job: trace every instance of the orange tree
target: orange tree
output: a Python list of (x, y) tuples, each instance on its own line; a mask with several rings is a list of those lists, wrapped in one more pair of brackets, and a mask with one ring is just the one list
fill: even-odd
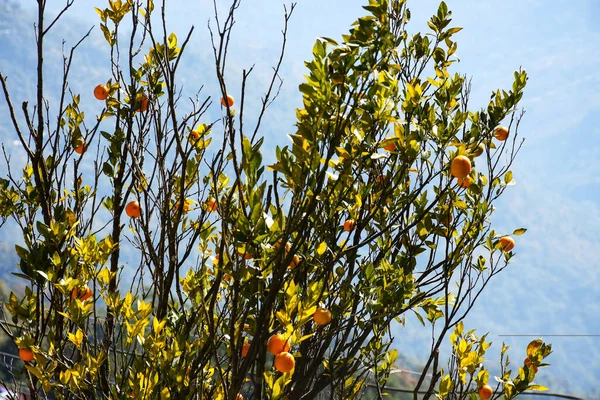
[[(7, 173), (0, 183), (0, 214), (23, 231), (18, 275), (28, 283), (24, 294), (11, 294), (3, 310), (2, 328), (22, 351), (25, 367), (22, 377), (34, 398), (184, 398), (217, 399), (262, 398), (311, 399), (322, 393), (337, 399), (359, 398), (369, 385), (381, 399), (398, 351), (392, 348), (392, 321), (430, 324), (434, 339), (413, 397), (467, 398), (496, 396), (510, 399), (527, 389), (544, 389), (531, 383), (551, 347), (538, 340), (529, 344), (526, 363), (512, 371), (503, 345), (501, 375), (493, 382), (483, 361), (490, 343), (464, 330), (462, 321), (491, 279), (507, 267), (513, 256), (514, 238), (492, 230), (490, 223), (495, 201), (513, 181), (510, 167), (520, 147), (518, 106), (527, 78), (524, 71), (515, 72), (512, 89), (494, 91), (488, 106), (476, 112), (467, 108), (470, 88), (464, 77), (449, 71), (457, 48), (448, 8), (443, 1), (429, 22), (429, 34), (408, 34), (405, 27), (411, 16), (404, 0), (372, 0), (364, 7), (369, 14), (357, 20), (339, 43), (326, 37), (316, 40), (306, 79), (299, 87), (303, 100), (290, 146), (276, 147), (275, 162), (266, 166), (262, 157), (261, 123), (279, 90), (279, 76), (293, 4), (286, 9), (280, 57), (253, 123), (245, 122), (246, 82), (252, 70), (242, 72), (242, 88), (237, 97), (229, 89), (225, 66), (239, 0), (234, 0), (227, 14), (216, 15), (210, 30), (220, 97), (216, 102), (198, 92), (184, 111), (176, 74), (193, 30), (182, 41), (169, 31), (165, 13), (155, 12), (152, 1), (108, 0), (108, 7), (96, 9), (110, 53), (110, 77), (89, 87), (104, 109), (95, 118), (85, 114), (79, 96), (69, 91), (69, 71), (79, 41), (65, 57), (63, 84), (51, 118), (44, 88), (44, 39), (57, 20), (45, 21), (45, 1), (40, 0), (36, 28), (38, 67), (35, 108), (23, 103), (23, 119), (12, 102), (6, 77), (0, 75), (10, 118), (28, 158), (22, 172), (6, 159)], [(453, 350), (446, 370), (439, 363), (440, 347), (449, 337)], [(221, 119), (207, 120), (209, 107), (221, 107)]]

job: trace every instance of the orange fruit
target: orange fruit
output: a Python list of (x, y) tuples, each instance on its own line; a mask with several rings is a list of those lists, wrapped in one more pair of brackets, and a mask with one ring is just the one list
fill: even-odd
[(493, 394), (493, 390), (489, 385), (485, 385), (481, 387), (478, 392), (479, 397), (483, 400), (487, 400), (491, 398)]
[(143, 94), (137, 98), (136, 99), (136, 106), (137, 104), (135, 111), (137, 112), (144, 111), (144, 112), (148, 110), (149, 102), (149, 98), (144, 94)]
[(387, 177), (385, 175), (381, 175), (376, 178), (376, 182), (380, 184), (384, 184), (386, 180)]
[(294, 255), (294, 256), (289, 265), (288, 264), (288, 269), (292, 269), (296, 268), (299, 263), (300, 263), (301, 259), (298, 255)]
[(280, 354), (280, 353), (289, 351), (290, 345), (289, 341), (285, 339), (283, 335), (279, 334), (275, 334), (268, 339), (267, 346), (268, 350), (271, 354), (276, 355)]
[(493, 134), (496, 139), (500, 141), (505, 141), (509, 136), (509, 132), (507, 127), (503, 126), (498, 126), (493, 130)]
[(200, 138), (200, 134), (197, 131), (193, 130), (192, 130), (189, 135), (191, 140), (194, 141), (198, 140)]
[(470, 174), (471, 170), (471, 162), (467, 156), (459, 155), (453, 159), (451, 163), (451, 167), (450, 171), (452, 175), (457, 178), (465, 178)]
[(356, 222), (354, 220), (350, 219), (345, 221), (343, 226), (345, 231), (350, 232), (355, 229)]
[(472, 183), (470, 177), (466, 176), (468, 177), (462, 178), (458, 178), (457, 181), (458, 186), (462, 188), (468, 188), (471, 184)]
[(276, 355), (274, 364), (276, 369), (280, 372), (286, 373), (294, 369), (295, 363), (294, 356), (286, 351), (284, 351)]
[[(527, 357), (524, 361), (524, 365), (528, 368), (532, 366), (532, 363), (530, 359), (528, 358)], [(537, 373), (538, 371), (538, 367), (536, 366), (534, 366), (534, 372)]]
[(245, 253), (244, 251), (238, 250), (237, 252), (240, 257), (244, 257), (243, 258), (248, 260), (253, 258), (252, 254), (250, 254), (246, 249)]
[(34, 358), (33, 352), (31, 350), (27, 349), (19, 349), (19, 355), (22, 360), (26, 362), (29, 362), (33, 360)]
[(209, 212), (213, 212), (217, 210), (217, 203), (215, 198), (211, 198), (208, 202), (207, 204), (207, 208)]
[(318, 308), (316, 312), (314, 313), (313, 318), (316, 324), (321, 325), (325, 325), (331, 322), (332, 318), (332, 314), (331, 313), (328, 309), (324, 308)]
[(249, 330), (250, 329), (250, 325), (246, 323), (243, 325), (243, 329), (245, 330)]
[(244, 400), (244, 399), (243, 395), (238, 393), (236, 397), (236, 400)]
[(233, 279), (232, 275), (231, 275), (227, 273), (225, 273), (223, 277), (225, 281), (229, 282), (233, 280)]
[[(273, 249), (278, 250), (281, 244), (282, 240), (283, 239), (279, 239), (274, 245), (273, 243)], [(287, 254), (289, 252), (291, 248), (291, 244), (288, 242), (286, 242), (285, 246), (285, 250)]]
[(385, 150), (390, 151), (395, 151), (396, 149), (396, 144), (394, 143), (390, 143), (385, 146), (384, 147)]
[(226, 95), (228, 96), (222, 98), (221, 101), (221, 103), (223, 107), (232, 107), (234, 103), (234, 99), (233, 96), (229, 95)]
[(86, 150), (85, 146), (85, 142), (82, 142), (81, 144), (74, 149), (75, 153), (82, 155), (85, 151)]
[(81, 292), (77, 287), (72, 290), (72, 298), (74, 299), (79, 298), (79, 300), (83, 302), (84, 301), (91, 297), (93, 293), (92, 292), (91, 288), (87, 286), (85, 286), (85, 287)]
[(514, 239), (508, 236), (505, 236), (500, 238), (499, 242), (501, 246), (503, 251), (507, 252), (513, 249), (515, 244), (515, 243)]
[(109, 90), (106, 85), (102, 84), (98, 84), (94, 89), (94, 97), (98, 100), (103, 101), (107, 99), (109, 92)]
[(242, 357), (246, 357), (250, 348), (250, 343), (244, 343), (242, 347), (242, 349), (241, 353)]
[(139, 218), (141, 214), (141, 209), (139, 203), (136, 201), (131, 201), (126, 205), (126, 209), (125, 210), (127, 215), (131, 218)]

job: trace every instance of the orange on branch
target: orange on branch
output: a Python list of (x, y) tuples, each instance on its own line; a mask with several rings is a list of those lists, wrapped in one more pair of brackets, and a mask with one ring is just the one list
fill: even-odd
[(222, 106), (225, 107), (232, 107), (234, 103), (234, 99), (233, 96), (229, 95), (226, 95), (228, 96), (222, 98), (221, 101)]
[(343, 226), (345, 231), (350, 232), (355, 229), (356, 224), (355, 220), (351, 219), (345, 221)]
[(82, 142), (81, 144), (74, 149), (75, 153), (82, 155), (85, 151), (86, 150), (85, 146), (85, 142)]
[(34, 355), (32, 351), (29, 349), (19, 349), (19, 355), (22, 360), (26, 362), (29, 362), (33, 360), (34, 359)]
[(459, 155), (453, 159), (451, 163), (451, 167), (450, 171), (452, 175), (457, 178), (465, 178), (470, 174), (471, 170), (471, 162), (467, 156)]
[(242, 349), (241, 353), (242, 357), (246, 357), (249, 351), (250, 347), (250, 343), (244, 343), (242, 347)]
[(513, 238), (508, 236), (504, 236), (499, 239), (499, 242), (501, 246), (503, 251), (507, 252), (513, 249), (515, 244), (515, 242)]
[(149, 98), (144, 94), (143, 94), (137, 98), (136, 99), (136, 106), (135, 111), (138, 112), (142, 111), (144, 112), (148, 110), (149, 104)]
[(493, 134), (496, 139), (500, 141), (506, 141), (509, 136), (509, 132), (507, 127), (503, 126), (498, 126), (493, 130)]
[(301, 261), (301, 259), (298, 255), (294, 255), (288, 266), (288, 269), (292, 269), (296, 268)]
[(332, 318), (332, 314), (331, 313), (328, 309), (324, 308), (318, 308), (316, 312), (315, 313), (314, 312), (313, 319), (317, 325), (325, 325), (331, 322)]
[(479, 397), (483, 400), (487, 400), (491, 398), (493, 394), (493, 390), (489, 385), (485, 385), (481, 387), (478, 392)]
[(236, 400), (244, 400), (244, 399), (243, 395), (238, 393), (236, 397)]
[(213, 212), (217, 210), (217, 202), (215, 198), (210, 198), (207, 204), (207, 209), (209, 212)]
[(293, 355), (286, 351), (284, 351), (276, 355), (274, 364), (276, 369), (280, 372), (285, 373), (289, 372), (294, 369), (295, 365), (295, 360)]
[(468, 177), (462, 178), (458, 178), (457, 181), (458, 186), (462, 188), (468, 188), (471, 184), (472, 183), (470, 177), (466, 176)]
[(136, 201), (130, 201), (126, 206), (125, 210), (127, 215), (131, 218), (139, 218), (141, 215), (141, 209), (139, 203)]
[(103, 101), (107, 99), (109, 92), (109, 90), (107, 86), (103, 84), (98, 84), (94, 89), (94, 97), (98, 100)]
[(397, 147), (395, 143), (392, 142), (383, 147), (387, 151), (395, 151)]
[(91, 297), (93, 293), (91, 288), (87, 286), (86, 285), (84, 289), (80, 291), (77, 287), (72, 290), (72, 295), (70, 296), (74, 299), (78, 298), (82, 302), (86, 300)]
[(290, 345), (289, 341), (285, 339), (283, 335), (279, 334), (275, 334), (270, 337), (267, 343), (267, 348), (270, 353), (274, 355), (278, 355), (282, 352), (286, 352), (290, 350)]

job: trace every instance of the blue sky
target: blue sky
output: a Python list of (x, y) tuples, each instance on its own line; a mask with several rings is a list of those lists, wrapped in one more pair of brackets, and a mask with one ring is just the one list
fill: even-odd
[[(498, 231), (511, 232), (514, 228), (527, 227), (529, 232), (517, 239), (516, 259), (509, 269), (495, 280), (469, 318), (467, 325), (489, 333), (497, 353), (502, 334), (600, 334), (599, 254), (600, 250), (600, 129), (597, 120), (600, 115), (600, 21), (600, 2), (596, 0), (558, 1), (551, 0), (451, 1), (446, 2), (453, 12), (455, 25), (465, 29), (455, 36), (459, 42), (458, 57), (462, 60), (453, 70), (473, 77), (472, 108), (485, 107), (492, 89), (510, 87), (513, 71), (522, 66), (530, 77), (522, 105), (526, 110), (520, 133), (526, 142), (513, 168), (517, 185), (510, 187), (499, 204), (493, 220)], [(264, 132), (270, 145), (288, 143), (286, 135), (293, 132), (295, 109), (302, 103), (297, 87), (305, 73), (303, 61), (309, 59), (315, 38), (319, 36), (339, 38), (356, 18), (364, 14), (361, 0), (300, 0), (290, 24), (287, 53), (282, 73), (285, 83), (280, 96), (267, 117)], [(248, 101), (258, 102), (277, 56), (282, 25), (283, 3), (279, 0), (244, 0), (239, 10), (232, 44), (228, 81), (233, 91), (239, 92), (242, 69), (257, 64), (251, 80)], [(182, 38), (190, 25), (196, 25), (181, 81), (193, 90), (205, 83), (207, 94), (218, 96), (206, 23), (213, 13), (209, 1), (170, 0), (168, 13), (172, 29)], [(574, 338), (547, 338), (555, 347), (553, 376), (580, 376), (579, 380), (571, 379), (572, 390), (593, 384), (600, 373), (600, 363), (589, 364), (589, 360), (600, 360), (600, 337)], [(437, 8), (437, 0), (408, 1), (414, 17), (409, 28), (414, 32), (426, 29), (426, 20)], [(98, 2), (78, 1), (70, 14), (85, 26), (98, 23), (98, 17), (89, 4)], [(516, 360), (529, 339), (504, 339), (514, 346)], [(101, 32), (96, 28), (88, 45), (102, 43)], [(408, 337), (421, 338), (422, 332), (407, 331)], [(542, 371), (539, 382), (551, 386), (551, 382), (546, 382)], [(64, 2), (52, 1), (51, 8)], [(88, 65), (93, 77), (97, 70)]]

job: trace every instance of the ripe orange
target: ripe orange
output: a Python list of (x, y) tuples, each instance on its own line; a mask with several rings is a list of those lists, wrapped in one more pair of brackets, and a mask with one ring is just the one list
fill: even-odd
[(387, 177), (385, 175), (381, 175), (376, 178), (376, 182), (380, 184), (384, 184), (386, 180)]
[(288, 269), (292, 269), (296, 268), (299, 263), (300, 263), (301, 259), (298, 255), (294, 255), (294, 256), (289, 265), (288, 264)]
[(276, 355), (274, 365), (275, 363), (275, 367), (279, 372), (286, 373), (294, 369), (295, 365), (295, 360), (293, 355), (285, 351)]
[(137, 105), (135, 111), (137, 112), (144, 111), (144, 112), (148, 110), (149, 102), (149, 101), (148, 97), (144, 94), (143, 94), (137, 98), (136, 99), (136, 103)]
[[(278, 250), (281, 244), (282, 240), (283, 239), (280, 239), (273, 245), (273, 249)], [(285, 246), (285, 250), (287, 254), (289, 252), (291, 248), (291, 244), (288, 242), (286, 242)]]
[(103, 101), (107, 99), (109, 93), (109, 89), (103, 84), (98, 84), (94, 89), (94, 97), (98, 100)]
[(503, 126), (498, 126), (493, 130), (493, 134), (496, 139), (500, 141), (505, 141), (509, 136), (509, 132), (507, 127)]
[(141, 209), (139, 203), (136, 201), (131, 201), (126, 205), (126, 209), (125, 210), (127, 215), (132, 218), (139, 218), (141, 214)]
[(197, 131), (193, 130), (190, 132), (190, 136), (193, 142), (197, 140), (200, 138), (200, 134)]
[(485, 385), (481, 387), (478, 392), (479, 397), (483, 400), (487, 400), (491, 398), (493, 394), (493, 390), (489, 385)]
[(332, 314), (331, 313), (328, 309), (324, 308), (318, 308), (314, 315), (313, 314), (313, 318), (316, 324), (321, 325), (325, 325), (331, 322), (332, 318)]
[(92, 296), (92, 290), (90, 287), (86, 286), (81, 292), (77, 287), (72, 290), (72, 298), (74, 299), (79, 298), (79, 300), (83, 302)]
[(227, 273), (225, 273), (223, 277), (225, 281), (229, 282), (233, 280), (233, 279), (232, 275), (231, 275)]
[(226, 96), (221, 99), (221, 103), (223, 107), (228, 107), (226, 106), (232, 107), (234, 103), (234, 99), (233, 96), (229, 95)]
[(352, 219), (351, 219), (344, 221), (344, 230), (348, 232), (350, 232), (355, 229), (356, 222)]
[(471, 184), (472, 183), (470, 177), (466, 176), (468, 177), (462, 178), (458, 178), (457, 181), (458, 186), (462, 188), (468, 188)]
[(249, 253), (247, 249), (246, 251), (237, 250), (238, 255), (243, 258), (248, 260), (253, 258), (252, 254)]
[(31, 350), (27, 349), (19, 349), (19, 355), (22, 360), (26, 362), (29, 362), (33, 360), (34, 358), (33, 352)]
[(86, 150), (85, 146), (85, 142), (82, 142), (81, 144), (74, 149), (75, 153), (82, 155), (85, 151)]
[[(533, 365), (530, 359), (528, 358), (527, 357), (524, 361), (524, 365), (528, 368)], [(535, 374), (536, 373), (538, 372), (538, 368), (537, 366), (533, 366)]]
[(471, 162), (467, 156), (459, 155), (452, 160), (451, 165), (451, 173), (453, 177), (460, 178), (465, 178), (470, 174), (471, 170)]
[(208, 206), (207, 208), (209, 212), (213, 212), (217, 210), (217, 203), (215, 198), (212, 198), (208, 201), (207, 206)]
[(285, 339), (283, 335), (279, 334), (275, 334), (269, 338), (267, 345), (268, 350), (271, 354), (276, 355), (280, 354), (281, 352), (285, 352), (289, 351), (290, 347), (289, 341)]
[(507, 252), (513, 249), (515, 244), (515, 243), (514, 239), (508, 236), (505, 236), (500, 238), (499, 242), (501, 246), (503, 251)]
[(236, 397), (236, 400), (244, 400), (244, 399), (243, 395), (238, 393)]
[(391, 143), (384, 146), (384, 148), (385, 150), (390, 151), (395, 151), (396, 149), (396, 145), (395, 143)]
[(250, 343), (244, 343), (242, 349), (241, 353), (242, 357), (246, 357), (250, 348)]

